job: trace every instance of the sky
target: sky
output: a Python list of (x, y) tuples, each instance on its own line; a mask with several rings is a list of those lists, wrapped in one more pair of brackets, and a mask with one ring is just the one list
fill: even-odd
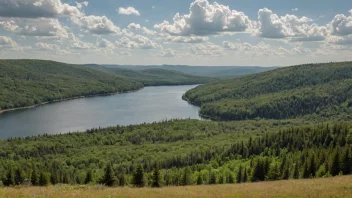
[(0, 59), (17, 59), (21, 58), (40, 59), (46, 59), (69, 63), (84, 64), (88, 63), (105, 64), (136, 65), (160, 65), (164, 64), (179, 65), (212, 66), (285, 66), (309, 63), (331, 62), (352, 60), (352, 5), (351, 0), (220, 0), (100, 0), (77, 1), (66, 0), (0, 0)]

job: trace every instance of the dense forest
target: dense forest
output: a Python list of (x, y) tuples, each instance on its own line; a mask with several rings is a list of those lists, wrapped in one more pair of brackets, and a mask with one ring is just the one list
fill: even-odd
[(218, 78), (230, 78), (242, 76), (252, 74), (268, 71), (278, 68), (279, 67), (270, 67), (248, 66), (198, 66), (176, 65), (154, 65), (156, 66), (150, 65), (144, 66), (124, 65), (102, 65), (103, 67), (110, 68), (117, 68), (138, 71), (149, 69), (160, 69), (172, 71), (175, 71), (194, 76), (198, 76)]
[(338, 63), (314, 64), (294, 66), (233, 79), (220, 81), (203, 85), (189, 91), (184, 96), (184, 98), (194, 104), (201, 106), (200, 115), (214, 119), (233, 120), (240, 120), (260, 118), (273, 119), (283, 119), (300, 117), (308, 115), (317, 115), (325, 117), (333, 115), (342, 111), (347, 113), (351, 113), (352, 97), (351, 92), (352, 80), (352, 62), (342, 62)]
[(190, 85), (206, 83), (217, 80), (214, 78), (206, 77), (190, 75), (175, 71), (163, 69), (155, 68), (146, 69), (142, 70), (137, 70), (118, 68), (112, 68), (106, 67), (99, 65), (84, 65), (84, 66), (100, 71), (112, 74), (115, 74), (127, 77), (134, 80), (139, 82), (146, 86), (150, 86), (173, 85)]
[(121, 76), (109, 74), (78, 66), (50, 61), (36, 60), (0, 60), (0, 110), (29, 106), (48, 102), (81, 96), (103, 95), (111, 93), (131, 91), (132, 90), (136, 90), (143, 87), (142, 84), (131, 79)]
[(212, 122), (192, 120), (173, 120), (159, 123), (145, 124), (124, 127), (120, 126), (98, 129), (92, 129), (82, 133), (72, 133), (60, 135), (46, 135), (24, 138), (14, 138), (2, 141), (0, 145), (0, 175), (3, 184), (8, 186), (29, 183), (36, 185), (44, 185), (61, 183), (76, 184), (91, 184), (100, 183), (108, 186), (123, 185), (144, 186), (192, 185), (251, 182), (271, 180), (321, 177), (351, 174), (352, 162), (352, 125), (347, 122), (311, 123), (301, 120), (270, 121)]

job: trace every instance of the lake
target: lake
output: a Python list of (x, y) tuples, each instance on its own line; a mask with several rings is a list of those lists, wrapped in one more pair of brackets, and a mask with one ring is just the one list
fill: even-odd
[(182, 99), (182, 95), (188, 90), (197, 86), (194, 85), (190, 86), (172, 86), (146, 87), (136, 92), (126, 93), (109, 96), (102, 96), (78, 99), (43, 105), (30, 109), (19, 110), (0, 114), (0, 139), (5, 139), (11, 137), (23, 137), (37, 135), (46, 133), (49, 134), (54, 134), (81, 131), (85, 131), (87, 129), (117, 125), (126, 125), (155, 122), (175, 118), (182, 118), (201, 119), (198, 114), (199, 108), (190, 104)]

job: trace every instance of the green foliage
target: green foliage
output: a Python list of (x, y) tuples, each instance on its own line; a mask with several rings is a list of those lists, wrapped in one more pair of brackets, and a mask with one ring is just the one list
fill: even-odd
[(106, 73), (79, 66), (50, 61), (34, 60), (0, 60), (0, 110), (36, 105), (47, 102), (83, 96), (102, 95), (119, 92), (124, 92), (139, 89), (144, 85), (125, 77)]
[(155, 165), (152, 173), (152, 187), (161, 187), (160, 180), (161, 180), (160, 175), (160, 173), (158, 165)]
[(185, 94), (183, 98), (197, 105), (201, 106), (200, 115), (214, 119), (231, 120), (240, 120), (264, 118), (267, 119), (284, 119), (308, 116), (313, 117), (317, 115), (324, 118), (334, 116), (343, 112), (347, 114), (351, 113), (352, 89), (352, 62), (342, 62), (340, 63), (316, 64), (295, 66), (247, 76), (203, 85), (189, 91)]
[(19, 169), (16, 169), (15, 173), (14, 174), (14, 179), (15, 185), (20, 185), (24, 182), (25, 178), (23, 171)]
[(140, 70), (136, 70), (117, 68), (110, 68), (102, 66), (96, 65), (85, 65), (89, 68), (108, 73), (113, 74), (121, 75), (142, 83), (143, 85), (148, 86), (174, 85), (185, 85), (202, 84), (216, 80), (214, 78), (198, 76), (191, 75), (183, 73), (177, 71), (162, 69), (152, 68)]
[(31, 175), (31, 183), (34, 187), (35, 186), (39, 185), (39, 178), (38, 173), (36, 168), (34, 167), (32, 172)]
[(94, 181), (93, 176), (93, 171), (91, 170), (89, 170), (86, 175), (86, 177), (84, 183), (87, 184), (92, 183)]
[(132, 184), (136, 187), (143, 187), (145, 186), (144, 179), (144, 171), (142, 166), (141, 165), (137, 165), (136, 169), (133, 174)]
[(104, 176), (102, 179), (101, 183), (107, 186), (113, 186), (115, 184), (116, 180), (114, 176), (114, 173), (111, 163), (108, 163), (106, 166)]
[(46, 172), (40, 172), (39, 181), (39, 185), (42, 186), (46, 186), (50, 184), (49, 174)]

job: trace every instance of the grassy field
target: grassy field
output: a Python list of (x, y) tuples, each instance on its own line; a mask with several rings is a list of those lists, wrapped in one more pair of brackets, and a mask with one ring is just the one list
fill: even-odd
[(5, 198), (13, 198), (18, 197), (22, 198), (33, 197), (52, 197), (56, 198), (77, 197), (161, 197), (212, 197), (276, 197), (352, 197), (352, 176), (344, 176), (340, 177), (336, 177), (316, 179), (279, 181), (273, 182), (253, 183), (226, 185), (200, 186), (174, 187), (166, 187), (157, 189), (149, 188), (140, 188), (142, 189), (128, 187), (122, 188), (108, 188), (100, 186), (73, 186), (63, 185), (44, 187), (27, 187), (5, 188), (0, 188), (0, 197)]

